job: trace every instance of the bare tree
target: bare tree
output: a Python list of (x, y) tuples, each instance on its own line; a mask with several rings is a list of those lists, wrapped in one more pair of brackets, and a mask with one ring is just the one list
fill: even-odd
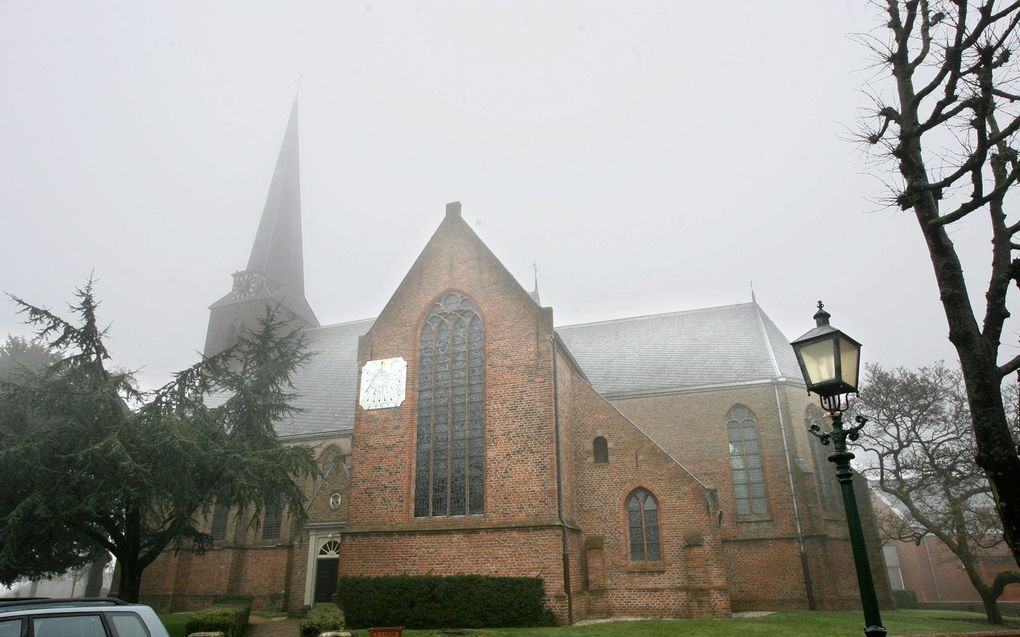
[(885, 516), (879, 524), (886, 539), (920, 542), (929, 533), (942, 541), (959, 560), (970, 581), (982, 599), (988, 621), (996, 625), (1003, 622), (996, 602), (1008, 584), (1020, 583), (1020, 571), (1000, 572), (991, 583), (984, 580), (978, 567), (980, 559), (1003, 542), (1000, 521), (996, 514), (990, 486), (982, 470), (973, 461), (976, 445), (962, 374), (940, 363), (914, 371), (901, 368), (889, 372), (876, 365), (868, 366), (866, 381), (854, 409), (869, 414), (873, 425), (861, 430), (861, 443), (866, 452), (860, 455), (863, 474), (878, 485), (879, 490), (891, 497), (895, 516)]
[[(892, 186), (896, 206), (913, 212), (928, 249), (949, 329), (949, 338), (958, 352), (976, 441), (976, 461), (988, 478), (1007, 544), (1020, 564), (1020, 458), (1004, 412), (1001, 380), (1020, 369), (1020, 355), (1000, 362), (1000, 340), (1008, 316), (1007, 294), (1014, 283), (1020, 286), (1020, 259), (1015, 258), (1020, 219), (1006, 208), (1020, 174), (1015, 138), (1020, 127), (1020, 75), (1016, 58), (1020, 3), (985, 0), (880, 0), (879, 5), (887, 16), (888, 40), (872, 35), (861, 36), (889, 72), (896, 97), (886, 102), (876, 93), (876, 109), (869, 114), (865, 141), (884, 158), (894, 162), (902, 180)], [(964, 268), (950, 235), (950, 227), (977, 214), (988, 216), (992, 263), (985, 286), (984, 307), (974, 306), (968, 293)]]

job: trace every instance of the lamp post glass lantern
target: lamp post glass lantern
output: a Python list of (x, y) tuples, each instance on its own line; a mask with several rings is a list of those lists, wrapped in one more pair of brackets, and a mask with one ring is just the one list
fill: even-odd
[[(818, 301), (818, 310), (814, 316), (816, 327), (792, 342), (797, 359), (809, 391), (822, 397), (822, 406), (828, 411), (843, 411), (846, 407), (846, 401), (850, 393), (857, 393), (859, 374), (860, 343), (829, 324), (830, 314), (824, 310), (823, 303)], [(841, 407), (840, 398), (844, 400)]]
[(854, 441), (858, 439), (860, 430), (868, 420), (860, 414), (855, 417), (856, 425), (844, 427), (841, 413), (849, 407), (849, 395), (857, 393), (861, 344), (829, 324), (830, 315), (819, 300), (818, 310), (814, 316), (816, 327), (792, 342), (793, 347), (809, 393), (815, 393), (832, 420), (832, 430), (824, 433), (816, 423), (808, 431), (824, 445), (832, 444), (834, 451), (827, 459), (836, 465), (836, 474), (841, 488), (847, 519), (850, 539), (866, 625), (865, 634), (869, 637), (884, 637), (886, 632), (881, 619), (853, 485), (853, 473), (849, 462), (856, 456), (847, 449), (847, 440)]

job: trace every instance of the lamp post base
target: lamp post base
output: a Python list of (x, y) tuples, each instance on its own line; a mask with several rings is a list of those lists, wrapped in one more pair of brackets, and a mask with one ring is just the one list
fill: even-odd
[(865, 629), (865, 633), (866, 637), (886, 637), (887, 633), (886, 629), (881, 626), (867, 626)]

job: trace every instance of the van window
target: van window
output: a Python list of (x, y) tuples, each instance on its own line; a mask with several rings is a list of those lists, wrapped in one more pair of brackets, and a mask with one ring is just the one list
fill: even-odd
[(23, 620), (19, 619), (9, 619), (7, 620), (0, 620), (0, 637), (21, 637), (22, 633)]
[(36, 617), (32, 619), (35, 637), (108, 637), (99, 615), (62, 615), (49, 617)]
[(149, 637), (149, 634), (142, 620), (136, 615), (132, 613), (112, 613), (107, 616), (113, 626), (118, 637)]

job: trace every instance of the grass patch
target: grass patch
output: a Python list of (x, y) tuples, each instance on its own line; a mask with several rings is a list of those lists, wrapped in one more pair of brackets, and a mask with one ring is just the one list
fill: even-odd
[[(470, 637), (731, 637), (735, 635), (758, 637), (819, 637), (862, 637), (864, 625), (863, 615), (858, 611), (835, 612), (779, 612), (765, 617), (716, 620), (701, 619), (692, 620), (617, 622), (571, 627), (480, 629), (467, 631)], [(1005, 626), (995, 627), (985, 623), (983, 614), (953, 611), (911, 610), (883, 611), (883, 620), (890, 635), (907, 635), (974, 632), (998, 630), (1017, 630), (1020, 626), (1020, 618), (1009, 617)], [(448, 637), (438, 630), (404, 630), (405, 637)], [(367, 630), (354, 630), (351, 637), (369, 637)]]
[(187, 637), (186, 625), (193, 615), (192, 613), (179, 612), (177, 613), (160, 613), (159, 617), (169, 633), (171, 637)]

